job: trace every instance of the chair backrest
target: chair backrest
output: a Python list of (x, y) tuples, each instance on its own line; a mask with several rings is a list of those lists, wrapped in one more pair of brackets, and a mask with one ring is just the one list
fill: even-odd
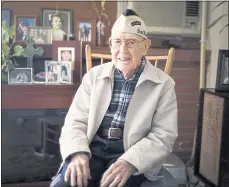
[[(163, 56), (146, 56), (146, 57), (152, 64), (152, 61), (155, 61), (154, 65), (157, 67), (159, 61), (164, 60), (162, 61), (166, 61), (166, 66), (165, 64), (164, 72), (170, 75), (172, 68), (174, 58), (175, 54), (175, 50), (174, 48), (170, 48), (168, 54), (169, 55)], [(86, 61), (86, 70), (87, 72), (91, 69), (93, 65), (92, 64), (92, 59), (101, 59), (101, 63), (99, 64), (103, 64), (104, 63), (104, 59), (106, 60), (110, 60), (112, 59), (111, 55), (105, 54), (93, 53), (92, 54), (90, 45), (86, 45), (85, 51)]]
[(168, 52), (168, 55), (162, 56), (146, 56), (146, 57), (152, 64), (152, 61), (155, 61), (154, 64), (157, 68), (157, 66), (159, 61), (166, 61), (165, 67), (164, 68), (164, 72), (170, 75), (171, 73), (172, 68), (175, 55), (175, 50), (174, 48), (170, 48)]
[(113, 59), (112, 58), (111, 55), (104, 54), (94, 53), (91, 52), (91, 48), (90, 45), (86, 45), (85, 49), (86, 63), (86, 70), (87, 72), (91, 69), (93, 65), (92, 64), (92, 58), (101, 59), (101, 63), (99, 64), (103, 64), (104, 63), (104, 59), (109, 60)]

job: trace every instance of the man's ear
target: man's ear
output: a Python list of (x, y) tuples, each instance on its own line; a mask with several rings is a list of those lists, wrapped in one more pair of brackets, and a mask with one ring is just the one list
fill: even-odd
[(108, 39), (108, 43), (110, 50), (111, 55), (112, 53), (112, 49), (110, 45), (111, 35)]
[(150, 39), (146, 39), (145, 45), (144, 48), (143, 55), (146, 55), (147, 54), (149, 47), (150, 49), (151, 44), (151, 40)]

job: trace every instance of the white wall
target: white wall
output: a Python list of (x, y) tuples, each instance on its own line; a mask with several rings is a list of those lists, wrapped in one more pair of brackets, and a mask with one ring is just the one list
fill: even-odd
[(149, 26), (155, 26), (160, 27), (162, 24), (167, 27), (174, 27), (179, 28), (183, 26), (185, 10), (185, 2), (162, 2), (154, 1), (146, 2), (136, 1), (132, 1), (130, 2), (129, 3), (129, 7), (137, 12), (138, 15), (144, 20), (146, 25)]
[[(118, 2), (118, 17), (122, 12), (123, 8), (127, 6), (128, 8), (132, 9), (144, 20), (147, 27), (147, 33), (152, 34), (158, 34), (186, 36), (196, 37), (200, 37), (200, 27), (198, 21), (198, 17), (189, 18), (185, 16), (186, 10), (186, 1), (171, 1), (173, 2), (163, 1), (140, 1), (134, 0), (124, 1), (122, 0)], [(195, 26), (191, 28), (188, 28), (189, 23), (191, 18), (193, 22), (197, 21)]]
[[(211, 52), (210, 62), (208, 62), (206, 68), (207, 72), (206, 81), (206, 87), (209, 88), (215, 88), (218, 59), (218, 53), (219, 49), (228, 49), (228, 39), (229, 41), (228, 34), (228, 28), (224, 29), (219, 35), (219, 31), (228, 23), (228, 17), (225, 17), (207, 32), (207, 50), (210, 50)], [(228, 13), (228, 2), (218, 7), (213, 11), (211, 10), (220, 2), (208, 2), (208, 26), (214, 20), (223, 14)]]

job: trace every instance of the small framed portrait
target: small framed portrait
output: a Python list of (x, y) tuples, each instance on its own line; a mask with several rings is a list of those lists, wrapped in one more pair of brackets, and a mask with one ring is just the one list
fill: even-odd
[(45, 61), (45, 73), (46, 77), (45, 79), (47, 84), (59, 84), (61, 79), (60, 80), (61, 70), (61, 63), (57, 61)]
[(8, 84), (32, 84), (32, 68), (16, 68), (14, 69), (9, 71), (8, 74)]
[[(53, 41), (52, 48), (52, 60), (59, 61), (61, 61), (61, 55), (60, 51), (66, 50), (70, 49), (71, 52), (71, 49), (74, 49), (74, 51), (75, 52), (71, 53), (73, 61), (72, 60), (73, 68), (73, 82), (77, 82), (81, 81), (82, 77), (82, 42), (78, 41), (79, 40), (76, 40), (72, 41)], [(69, 57), (66, 57), (71, 55), (67, 54), (65, 58), (67, 59), (68, 58), (69, 60)]]
[(6, 27), (9, 28), (11, 26), (12, 22), (11, 18), (12, 16), (12, 11), (9, 9), (2, 9), (2, 22), (5, 21), (6, 23)]
[(52, 44), (52, 29), (50, 28), (39, 27), (35, 27), (33, 28), (29, 28), (29, 36), (34, 39), (36, 45), (37, 44)]
[(74, 62), (75, 60), (75, 49), (72, 47), (58, 47), (58, 61), (70, 61)]
[(28, 16), (15, 15), (14, 18), (14, 22), (16, 26), (15, 27), (15, 37), (16, 35), (15, 40), (18, 41), (26, 41), (28, 38), (28, 34), (30, 26), (31, 27), (35, 27), (36, 25), (36, 16)]
[(61, 64), (61, 83), (70, 84), (72, 84), (72, 62), (70, 61), (62, 61)]
[(88, 42), (95, 44), (95, 33), (96, 35), (95, 28), (95, 21), (84, 20), (81, 20), (77, 21), (77, 27), (78, 39), (79, 41)]
[(46, 8), (42, 8), (41, 11), (41, 23), (43, 27), (51, 27), (53, 31), (52, 38), (55, 41), (62, 41), (64, 40), (66, 35), (74, 34), (73, 23), (73, 11), (69, 9), (62, 9), (59, 11), (55, 9)]
[(218, 61), (217, 73), (216, 80), (216, 87), (215, 89), (219, 91), (227, 91), (229, 92), (229, 60), (229, 50), (219, 50)]

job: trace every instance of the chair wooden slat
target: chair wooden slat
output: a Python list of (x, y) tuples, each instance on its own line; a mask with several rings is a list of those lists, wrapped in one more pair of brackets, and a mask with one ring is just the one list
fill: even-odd
[(167, 60), (168, 56), (147, 56), (145, 57), (149, 60)]
[(97, 58), (110, 59), (112, 58), (111, 55), (101, 54), (93, 53), (92, 52), (91, 57)]
[(103, 64), (103, 58), (101, 58), (101, 64)]

